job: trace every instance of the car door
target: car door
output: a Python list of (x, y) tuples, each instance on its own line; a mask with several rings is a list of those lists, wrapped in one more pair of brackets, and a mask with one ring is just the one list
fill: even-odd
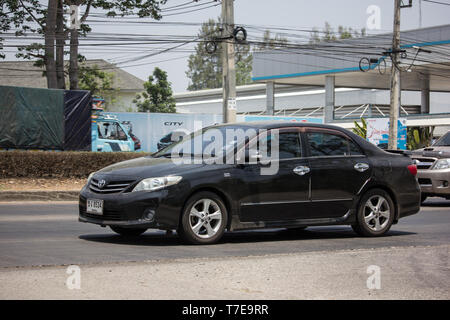
[(370, 162), (361, 149), (352, 139), (340, 131), (321, 128), (306, 128), (304, 135), (304, 139), (307, 150), (311, 173), (311, 203), (310, 218), (334, 218), (344, 216), (352, 206), (353, 201), (359, 191), (368, 179), (371, 173)]
[[(279, 129), (278, 143), (279, 147), (278, 157), (274, 160), (272, 155), (271, 168), (267, 164), (263, 164), (267, 159), (262, 158), (256, 163), (243, 165), (240, 169), (239, 176), (241, 177), (240, 188), (243, 192), (240, 196), (240, 218), (242, 222), (255, 221), (274, 221), (291, 220), (300, 218), (305, 214), (304, 206), (309, 202), (309, 177), (308, 160), (303, 157), (303, 150), (299, 127)], [(271, 131), (264, 137), (259, 136), (258, 139), (268, 139), (267, 147), (270, 151), (272, 139), (275, 133)], [(266, 170), (276, 168), (278, 169), (270, 174), (264, 174), (261, 170)]]

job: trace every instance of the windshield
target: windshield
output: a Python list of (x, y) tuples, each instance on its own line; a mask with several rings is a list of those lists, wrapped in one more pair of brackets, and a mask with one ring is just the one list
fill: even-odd
[(171, 136), (172, 136), (172, 132), (166, 135), (162, 138), (161, 137), (160, 142), (167, 143), (172, 141)]
[[(247, 140), (256, 135), (256, 130), (249, 127), (237, 126), (233, 126), (208, 127), (185, 136), (181, 140), (170, 145), (162, 149), (153, 155), (155, 157), (160, 157), (164, 156), (168, 157), (175, 156), (191, 155), (196, 156), (220, 156), (224, 155), (230, 151), (235, 149), (235, 147), (243, 144)], [(175, 133), (171, 135), (172, 141), (176, 141), (180, 138)], [(246, 130), (251, 128), (251, 131)]]
[(450, 146), (450, 132), (448, 132), (438, 140), (433, 146)]

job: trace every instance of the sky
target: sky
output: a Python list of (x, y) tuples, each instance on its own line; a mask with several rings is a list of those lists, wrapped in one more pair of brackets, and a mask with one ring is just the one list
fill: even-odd
[[(250, 37), (261, 37), (265, 29), (285, 27), (292, 29), (305, 29), (310, 30), (314, 27), (321, 29), (327, 21), (335, 31), (339, 25), (359, 30), (367, 27), (367, 21), (373, 13), (366, 12), (370, 6), (378, 6), (380, 14), (380, 29), (367, 30), (369, 34), (391, 32), (393, 24), (393, 8), (394, 0), (249, 0), (235, 0), (234, 4), (235, 18), (235, 24), (253, 26), (248, 31)], [(144, 80), (158, 67), (166, 71), (174, 92), (185, 92), (189, 82), (185, 74), (187, 67), (188, 56), (192, 53), (195, 42), (177, 49), (144, 58), (141, 56), (154, 54), (156, 50), (172, 47), (177, 44), (160, 44), (148, 46), (132, 45), (125, 47), (103, 45), (87, 47), (80, 47), (80, 53), (85, 55), (89, 59), (96, 59), (100, 58), (118, 64), (118, 66)], [(211, 0), (199, 0), (202, 10), (177, 14), (188, 10), (172, 9), (176, 5), (185, 4), (190, 0), (169, 0), (162, 8), (169, 8), (163, 13), (162, 24), (117, 23), (116, 20), (105, 22), (98, 22), (101, 18), (96, 17), (100, 12), (94, 10), (89, 23), (93, 30), (93, 34), (123, 34), (144, 35), (155, 37), (160, 36), (163, 40), (165, 35), (193, 37), (197, 34), (201, 23), (211, 18), (217, 19), (220, 15), (221, 5), (214, 6), (215, 2)], [(427, 27), (442, 25), (450, 23), (450, 0), (435, 0), (449, 5), (423, 0), (413, 0), (413, 7), (401, 9), (401, 30), (417, 29), (420, 25)], [(7, 60), (15, 60), (13, 52), (8, 52)], [(190, 23), (187, 25), (178, 24), (174, 25), (169, 22), (177, 22)], [(419, 7), (421, 7), (421, 20)]]

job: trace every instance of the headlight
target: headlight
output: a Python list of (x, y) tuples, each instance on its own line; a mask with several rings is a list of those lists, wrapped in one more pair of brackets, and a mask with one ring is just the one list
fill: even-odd
[(150, 178), (144, 179), (141, 181), (134, 187), (133, 192), (136, 191), (153, 191), (161, 189), (166, 187), (169, 186), (177, 184), (183, 178), (180, 176), (167, 176), (165, 177), (160, 177)]
[(432, 169), (438, 170), (441, 169), (446, 169), (450, 168), (450, 159), (439, 159), (435, 164)]

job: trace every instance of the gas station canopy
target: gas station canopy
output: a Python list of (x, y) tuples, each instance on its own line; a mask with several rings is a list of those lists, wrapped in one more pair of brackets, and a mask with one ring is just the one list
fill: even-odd
[[(390, 75), (391, 63), (389, 52), (392, 45), (392, 34), (382, 34), (367, 37), (304, 45), (288, 45), (268, 51), (254, 53), (253, 72), (253, 81), (260, 82), (273, 82), (279, 84), (315, 85), (324, 86), (326, 76), (333, 76), (335, 87), (382, 89), (390, 89)], [(401, 42), (402, 55), (400, 68), (404, 71), (401, 75), (401, 89), (419, 91), (425, 88), (430, 91), (450, 92), (450, 25), (433, 27), (401, 32), (400, 38)]]

